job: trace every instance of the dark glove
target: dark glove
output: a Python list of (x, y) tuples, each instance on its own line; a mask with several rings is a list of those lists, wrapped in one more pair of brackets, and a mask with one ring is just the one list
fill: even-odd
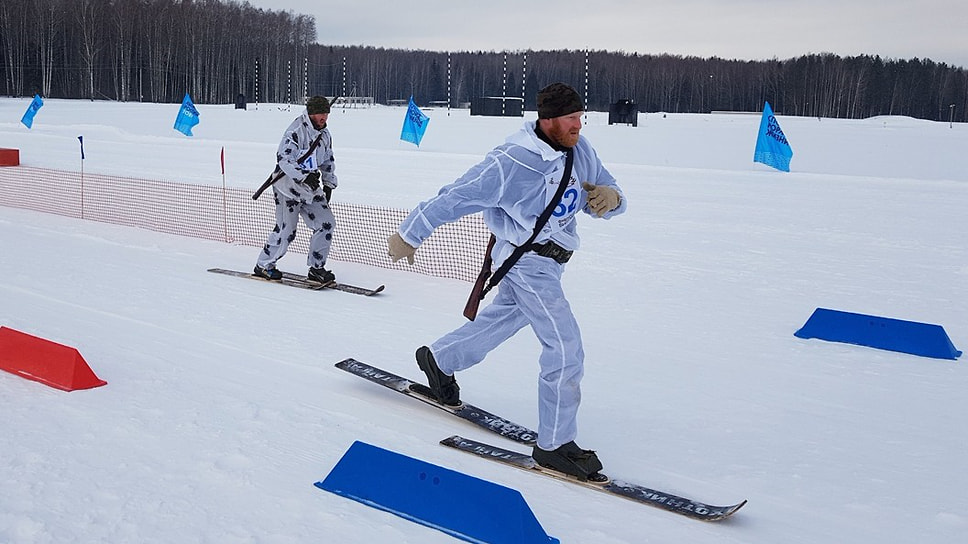
[(331, 201), (331, 197), (333, 189), (332, 187), (325, 185), (323, 187), (323, 192), (326, 198), (326, 201), (329, 202)]
[(303, 184), (307, 186), (313, 191), (317, 190), (320, 186), (320, 174), (317, 170), (307, 175), (302, 182)]

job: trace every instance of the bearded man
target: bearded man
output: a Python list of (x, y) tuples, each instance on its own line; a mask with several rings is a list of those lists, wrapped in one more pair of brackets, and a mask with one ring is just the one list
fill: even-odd
[(487, 354), (524, 327), (529, 325), (541, 343), (538, 384), (539, 408), (538, 440), (532, 455), (539, 464), (582, 479), (598, 480), (602, 466), (595, 452), (576, 446), (578, 408), (581, 400), (580, 385), (584, 370), (584, 352), (578, 324), (563, 291), (560, 279), (566, 263), (579, 247), (576, 216), (579, 211), (606, 220), (627, 210), (624, 195), (588, 141), (580, 133), (585, 106), (577, 91), (563, 83), (553, 83), (537, 93), (538, 121), (530, 121), (454, 182), (442, 188), (436, 196), (417, 205), (388, 240), (389, 254), (394, 261), (405, 258), (413, 264), (416, 249), (439, 226), (480, 211), (495, 240), (491, 254), (494, 271), (514, 254), (513, 265), (505, 270), (496, 298), (471, 321), (416, 351), (417, 364), (428, 377), (429, 386), (441, 404), (460, 406), (459, 387), (453, 374), (482, 362)]

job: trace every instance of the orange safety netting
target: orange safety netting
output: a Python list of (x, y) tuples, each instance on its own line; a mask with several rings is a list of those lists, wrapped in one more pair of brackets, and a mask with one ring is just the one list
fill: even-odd
[[(126, 226), (145, 228), (154, 231), (261, 248), (269, 231), (274, 227), (274, 206), (271, 191), (254, 201), (251, 190), (191, 184), (17, 166), (0, 168), (0, 205)], [(330, 255), (330, 259), (393, 269), (414, 271), (434, 276), (474, 282), (478, 274), (489, 234), (480, 214), (465, 217), (455, 222), (441, 226), (419, 249), (415, 265), (390, 262), (386, 241), (407, 214), (406, 210), (346, 203), (335, 200), (331, 206), (336, 218), (336, 230)], [(309, 231), (302, 225), (289, 249), (304, 254), (308, 252)]]

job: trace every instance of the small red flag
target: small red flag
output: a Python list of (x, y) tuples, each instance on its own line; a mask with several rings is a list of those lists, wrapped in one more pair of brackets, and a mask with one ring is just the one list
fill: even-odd
[(224, 145), (221, 149), (221, 168), (222, 174), (224, 177), (225, 171), (224, 150)]

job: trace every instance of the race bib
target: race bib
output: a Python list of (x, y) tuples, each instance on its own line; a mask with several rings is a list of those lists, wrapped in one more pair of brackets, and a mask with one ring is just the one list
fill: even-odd
[(315, 155), (315, 153), (313, 153), (298, 165), (302, 170), (313, 171), (317, 169)]
[[(573, 220), (579, 206), (581, 195), (576, 177), (571, 176), (567, 183), (564, 193), (552, 213), (547, 224), (541, 229), (544, 234), (553, 234), (560, 231)], [(548, 203), (554, 197), (561, 180), (562, 171), (557, 170), (545, 176), (546, 194)]]

